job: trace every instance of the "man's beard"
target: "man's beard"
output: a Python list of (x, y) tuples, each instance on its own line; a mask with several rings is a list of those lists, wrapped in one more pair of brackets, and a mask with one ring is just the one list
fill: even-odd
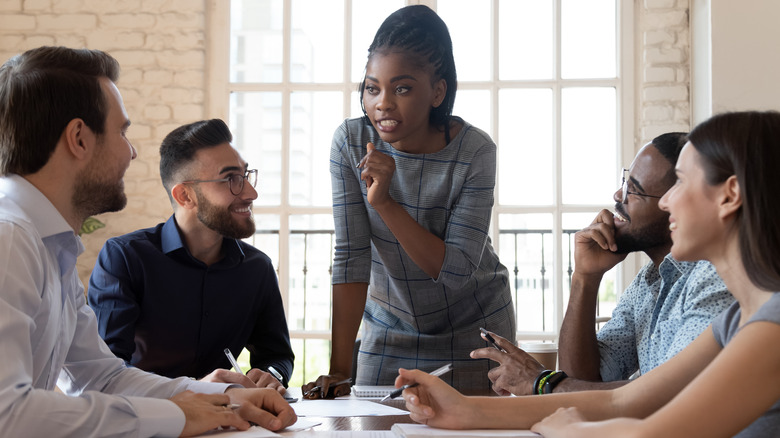
[(233, 218), (228, 208), (218, 206), (210, 202), (197, 190), (195, 191), (198, 204), (198, 210), (197, 217), (204, 225), (225, 237), (236, 239), (243, 239), (252, 236), (255, 232), (255, 225), (252, 215), (244, 221), (238, 221)]
[[(668, 220), (648, 224), (639, 230), (625, 231), (621, 233), (616, 233), (615, 238), (617, 249), (616, 253), (621, 254), (626, 254), (638, 251), (644, 251), (659, 246), (670, 243), (671, 239), (668, 226)], [(625, 213), (619, 205), (615, 208), (620, 214), (626, 217)]]
[(114, 212), (122, 210), (127, 205), (127, 199), (124, 189), (124, 184), (121, 178), (115, 181), (103, 181), (99, 180), (96, 167), (104, 165), (97, 155), (93, 160), (94, 164), (90, 164), (77, 178), (74, 189), (74, 194), (72, 200), (72, 204), (75, 210), (85, 217), (107, 212)]

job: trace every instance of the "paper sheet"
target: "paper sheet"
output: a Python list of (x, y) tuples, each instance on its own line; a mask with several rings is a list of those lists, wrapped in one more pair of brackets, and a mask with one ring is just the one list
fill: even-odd
[(274, 437), (279, 437), (280, 435), (258, 426), (253, 426), (245, 431), (241, 431), (236, 429), (224, 430), (217, 430), (206, 433), (200, 436), (206, 436), (210, 438), (220, 437), (237, 438), (251, 438)]
[(350, 399), (342, 399), (338, 400), (302, 400), (291, 405), (299, 417), (312, 416), (325, 417), (368, 416), (405, 415), (409, 412), (400, 409), (366, 400)]
[(292, 436), (296, 438), (398, 438), (393, 432), (389, 431), (305, 431), (301, 432), (286, 434), (288, 433), (282, 433), (283, 436)]
[(428, 437), (469, 438), (502, 437), (540, 437), (540, 435), (529, 430), (482, 429), (462, 430), (455, 430), (434, 428), (421, 424), (408, 424), (398, 423), (392, 426), (392, 430), (395, 434), (397, 438), (405, 438)]

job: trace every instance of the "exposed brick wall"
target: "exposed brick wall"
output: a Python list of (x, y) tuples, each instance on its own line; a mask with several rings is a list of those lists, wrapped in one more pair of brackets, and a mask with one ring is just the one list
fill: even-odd
[(661, 133), (673, 131), (688, 131), (690, 127), (690, 75), (689, 0), (637, 0), (635, 8), (637, 19), (635, 34), (637, 41), (636, 65), (637, 91), (636, 138), (640, 139), (638, 145), (642, 145)]
[[(117, 58), (123, 68), (118, 85), (133, 124), (128, 133), (138, 151), (138, 157), (130, 166), (125, 179), (129, 203), (124, 211), (99, 216), (107, 227), (83, 238), (87, 250), (78, 263), (81, 278), (86, 283), (98, 252), (107, 238), (156, 224), (169, 216), (171, 209), (159, 179), (158, 146), (163, 137), (175, 127), (207, 116), (205, 109), (206, 85), (205, 81), (206, 39), (205, 0), (0, 0), (0, 61), (30, 48), (45, 45), (61, 45), (105, 50)], [(690, 57), (689, 50), (688, 0), (634, 0), (635, 4), (637, 114), (635, 138), (641, 139), (640, 144), (660, 133), (672, 130), (688, 130), (690, 121), (689, 86)]]
[(177, 126), (205, 117), (205, 0), (0, 0), (0, 63), (22, 51), (43, 45), (54, 45), (105, 50), (119, 60), (122, 70), (118, 85), (132, 123), (128, 136), (138, 151), (138, 158), (131, 163), (125, 178), (128, 205), (123, 212), (105, 214), (98, 217), (107, 227), (82, 237), (87, 250), (79, 259), (78, 265), (80, 276), (86, 285), (98, 252), (107, 238), (159, 223), (167, 218), (172, 211), (159, 177), (159, 145), (163, 137)]

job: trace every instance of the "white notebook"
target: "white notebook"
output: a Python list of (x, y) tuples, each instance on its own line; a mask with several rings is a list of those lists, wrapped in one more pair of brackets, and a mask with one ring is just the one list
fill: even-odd
[(374, 386), (366, 385), (354, 385), (351, 389), (355, 396), (360, 397), (372, 398), (373, 397), (384, 397), (395, 389), (395, 387), (391, 385)]

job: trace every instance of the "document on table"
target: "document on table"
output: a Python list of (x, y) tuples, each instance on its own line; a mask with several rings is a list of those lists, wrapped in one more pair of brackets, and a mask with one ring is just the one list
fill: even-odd
[(328, 400), (307, 400), (305, 399), (291, 405), (299, 417), (311, 416), (324, 417), (367, 416), (405, 415), (409, 412), (400, 409), (366, 400), (350, 399)]
[(298, 438), (398, 438), (392, 431), (375, 431), (369, 430), (367, 431), (303, 431), (290, 434), (282, 432), (282, 435)]
[(278, 434), (258, 426), (253, 426), (244, 431), (242, 431), (236, 429), (222, 430), (216, 430), (202, 434), (201, 436), (206, 436), (210, 438), (218, 437), (233, 438), (254, 438), (277, 437), (281, 436)]
[(397, 437), (404, 438), (442, 437), (455, 438), (474, 438), (497, 437), (540, 437), (540, 435), (529, 430), (486, 429), (456, 430), (434, 428), (423, 424), (408, 424), (398, 423), (393, 425), (391, 429)]
[[(252, 438), (275, 437), (279, 437), (280, 435), (259, 426), (253, 426), (244, 432), (236, 429), (222, 430), (215, 430), (202, 435), (211, 438), (217, 437), (220, 438)], [(292, 433), (296, 434), (307, 429), (314, 427), (322, 423), (302, 418), (298, 418), (298, 420), (292, 425), (279, 432), (282, 433)]]

